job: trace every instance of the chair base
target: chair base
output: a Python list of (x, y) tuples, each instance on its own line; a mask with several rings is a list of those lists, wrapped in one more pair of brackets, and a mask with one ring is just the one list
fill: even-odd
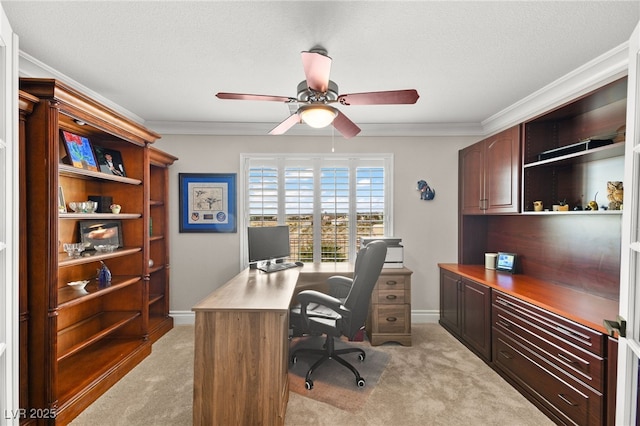
[(359, 387), (365, 387), (365, 381), (360, 375), (357, 369), (347, 361), (340, 356), (349, 353), (358, 353), (360, 361), (364, 361), (366, 357), (366, 353), (361, 348), (348, 348), (336, 350), (334, 338), (327, 335), (324, 346), (325, 349), (320, 349), (300, 348), (294, 351), (291, 355), (291, 362), (295, 364), (297, 361), (297, 353), (307, 353), (321, 355), (321, 358), (316, 361), (310, 368), (306, 374), (305, 379), (306, 388), (310, 390), (313, 388), (313, 381), (311, 378), (312, 373), (321, 365), (329, 359), (333, 359), (350, 370), (354, 374), (356, 381), (356, 385)]

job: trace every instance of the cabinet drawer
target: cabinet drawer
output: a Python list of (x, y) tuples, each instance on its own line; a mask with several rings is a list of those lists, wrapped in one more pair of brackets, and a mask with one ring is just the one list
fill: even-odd
[(605, 336), (601, 333), (583, 326), (560, 316), (547, 311), (498, 291), (493, 291), (493, 304), (531, 324), (533, 326), (546, 331), (560, 339), (582, 348), (602, 357), (604, 356), (604, 349), (605, 345), (604, 340)]
[(405, 296), (405, 291), (401, 289), (395, 289), (391, 290), (379, 290), (377, 294), (377, 300), (376, 298), (377, 303), (382, 304), (403, 304), (409, 302)]
[(556, 375), (554, 369), (533, 353), (498, 330), (494, 329), (493, 342), (493, 359), (496, 366), (515, 381), (549, 409), (565, 423), (583, 425), (598, 425), (602, 424), (603, 408), (603, 395), (576, 381)]
[(403, 291), (406, 287), (406, 281), (405, 276), (401, 275), (380, 275), (377, 281), (375, 288), (379, 291), (390, 290)]
[(374, 305), (372, 308), (373, 321), (376, 326), (375, 328), (377, 333), (408, 333), (410, 330), (410, 305), (400, 304), (402, 305)]
[(494, 327), (538, 354), (557, 367), (601, 392), (603, 391), (605, 367), (603, 358), (585, 350), (574, 346), (543, 329), (539, 328), (506, 310), (499, 306), (493, 305), (493, 315)]

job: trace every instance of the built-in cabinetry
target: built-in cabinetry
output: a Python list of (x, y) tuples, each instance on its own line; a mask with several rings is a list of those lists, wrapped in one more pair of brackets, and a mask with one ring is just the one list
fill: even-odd
[(501, 292), (493, 290), (493, 364), (517, 387), (521, 388), (530, 398), (534, 398), (540, 407), (559, 424), (600, 425), (604, 423), (606, 368), (606, 336), (598, 332), (544, 310)]
[[(508, 168), (507, 153), (502, 156), (502, 166), (487, 166), (487, 139), (460, 151), (459, 240), (458, 267), (478, 268), (471, 275), (456, 274), (457, 268), (441, 273), (441, 324), (486, 361), (557, 422), (571, 424), (612, 424), (615, 403), (616, 339), (607, 337), (601, 322), (616, 317), (620, 282), (621, 210), (586, 209), (590, 200), (609, 208), (607, 194), (608, 182), (623, 181), (627, 82), (626, 76), (522, 123), (517, 155), (520, 159), (517, 172)], [(485, 252), (517, 252), (519, 265), (519, 275), (503, 274), (483, 268)], [(519, 194), (520, 201), (505, 210), (493, 209), (486, 181), (489, 172), (501, 175), (503, 180), (494, 180), (502, 194)], [(462, 292), (474, 287), (464, 283), (465, 279), (491, 287), (493, 304), (478, 296), (476, 305), (464, 299)], [(480, 329), (470, 338), (465, 330), (464, 315), (477, 317), (480, 312), (483, 319), (470, 324)], [(481, 354), (477, 344), (483, 331), (488, 331), (490, 355)], [(534, 211), (533, 201), (542, 201), (542, 211)], [(514, 174), (522, 177), (521, 183), (514, 183)], [(586, 346), (580, 343), (581, 339), (592, 339)], [(520, 134), (512, 129), (514, 138)]]
[(468, 347), (486, 361), (491, 361), (491, 331), (490, 309), (491, 303), (489, 287), (446, 270), (440, 270), (440, 324), (456, 336)]
[[(26, 256), (21, 257), (21, 281), (27, 282), (28, 338), (20, 350), (28, 359), (28, 412), (45, 413), (58, 424), (66, 424), (151, 352), (150, 332), (156, 338), (171, 327), (167, 309), (168, 297), (168, 277), (158, 278), (169, 267), (166, 246), (166, 215), (149, 204), (167, 205), (166, 189), (156, 194), (155, 186), (166, 188), (166, 174), (156, 172), (155, 168), (164, 169), (175, 159), (151, 152), (150, 146), (159, 136), (64, 84), (52, 79), (20, 79), (20, 89), (39, 99), (21, 127), (25, 143), (23, 153), (25, 186), (20, 189), (25, 191)], [(126, 172), (125, 177), (67, 164), (68, 153), (61, 141), (62, 130), (87, 138), (92, 145), (119, 153)], [(121, 245), (115, 251), (102, 253), (89, 249), (73, 258), (63, 250), (64, 244), (81, 242), (80, 224), (97, 225), (90, 231), (95, 240), (115, 229), (111, 224), (119, 224)], [(67, 208), (70, 202), (87, 200), (89, 196), (108, 197), (122, 208), (119, 214), (109, 212), (77, 213)], [(96, 279), (102, 261), (112, 272), (111, 282), (103, 286)], [(87, 286), (82, 290), (72, 288), (66, 283), (89, 279)], [(157, 234), (149, 235), (152, 216), (157, 217)], [(150, 252), (157, 258), (158, 266), (149, 267)], [(150, 241), (156, 235), (160, 244)]]
[(175, 162), (178, 158), (154, 148), (149, 148), (149, 179), (150, 183), (149, 196), (149, 290), (148, 308), (149, 312), (149, 333), (152, 343), (173, 327), (173, 318), (169, 316), (170, 303), (169, 294), (169, 270), (170, 266), (168, 221), (169, 213), (169, 192), (168, 167)]
[(463, 214), (517, 213), (519, 206), (518, 202), (520, 167), (520, 126), (515, 126), (459, 151), (460, 209)]
[(383, 269), (372, 293), (370, 309), (366, 329), (369, 340), (372, 345), (377, 345), (387, 342), (396, 342), (406, 346), (411, 346), (411, 279), (412, 271), (406, 268), (389, 268)]
[[(558, 424), (594, 425), (612, 424), (615, 399), (615, 370), (617, 344), (614, 339), (608, 337), (600, 319), (616, 315), (617, 302), (522, 275), (517, 275), (485, 269), (483, 265), (440, 264), (441, 290), (441, 324), (463, 343), (477, 354)], [(462, 294), (470, 289), (481, 289), (470, 291), (477, 302), (465, 304), (461, 299), (466, 299)], [(490, 355), (481, 354), (479, 349), (488, 349)], [(471, 332), (463, 331), (471, 325)], [(475, 325), (473, 319), (482, 325)]]

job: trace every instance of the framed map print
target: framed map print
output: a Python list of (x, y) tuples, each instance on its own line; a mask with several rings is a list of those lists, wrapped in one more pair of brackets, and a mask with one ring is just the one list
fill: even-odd
[(195, 232), (218, 232), (235, 233), (237, 229), (236, 178), (236, 174), (179, 173), (179, 232), (184, 233)]

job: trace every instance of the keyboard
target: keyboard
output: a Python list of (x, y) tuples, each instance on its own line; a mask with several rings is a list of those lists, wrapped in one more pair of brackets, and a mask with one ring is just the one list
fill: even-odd
[(275, 272), (284, 270), (294, 268), (298, 266), (296, 263), (288, 262), (284, 262), (286, 263), (273, 263), (257, 268), (260, 270), (267, 273)]

